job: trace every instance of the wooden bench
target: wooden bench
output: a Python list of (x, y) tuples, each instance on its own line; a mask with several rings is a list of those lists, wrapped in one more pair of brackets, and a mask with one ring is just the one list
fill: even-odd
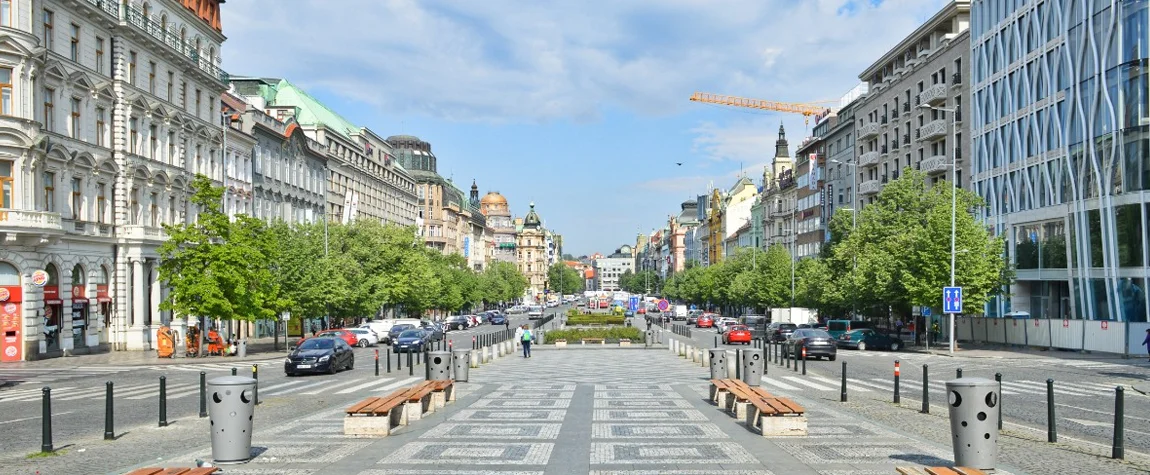
[(924, 472), (914, 467), (896, 467), (896, 471), (902, 475), (987, 475), (984, 471), (977, 469), (965, 467), (924, 467)]
[(181, 467), (161, 468), (152, 467), (136, 469), (124, 475), (209, 475), (219, 471), (219, 467), (209, 467), (199, 468)]
[(605, 344), (605, 339), (603, 338), (581, 338), (581, 344), (585, 345), (588, 343), (592, 343)]
[(405, 400), (403, 413), (401, 418), (400, 425), (407, 425), (412, 421), (419, 421), (424, 413), (434, 412), (434, 407), (431, 402), (431, 396), (434, 391), (434, 386), (432, 381), (426, 381), (408, 389), (404, 396)]
[(783, 397), (764, 397), (757, 394), (749, 399), (749, 406), (746, 411), (746, 426), (750, 429), (758, 429), (763, 437), (782, 436), (808, 436), (807, 421), (804, 408), (791, 400)]
[(431, 400), (433, 408), (443, 408), (449, 402), (455, 401), (454, 384), (454, 380), (438, 380), (434, 381), (430, 381), (432, 389)]
[(394, 427), (400, 425), (404, 411), (402, 407), (406, 401), (410, 388), (401, 388), (387, 396), (381, 397), (370, 397), (350, 407), (346, 411), (347, 415), (344, 419), (344, 435), (359, 437), (366, 437), (387, 436)]

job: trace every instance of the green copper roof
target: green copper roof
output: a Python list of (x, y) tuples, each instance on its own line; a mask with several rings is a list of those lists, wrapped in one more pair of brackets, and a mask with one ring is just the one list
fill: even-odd
[(294, 120), (302, 126), (310, 126), (323, 125), (350, 139), (351, 134), (359, 132), (360, 128), (329, 108), (313, 97), (287, 80), (281, 79), (266, 99), (275, 106), (293, 106), (299, 109)]

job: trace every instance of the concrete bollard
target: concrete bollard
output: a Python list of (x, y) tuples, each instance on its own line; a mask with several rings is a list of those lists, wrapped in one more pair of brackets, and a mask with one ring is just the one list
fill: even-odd
[(474, 347), (470, 353), (469, 364), (470, 368), (479, 368), (479, 351), (476, 351)]
[(699, 350), (700, 354), (700, 362), (702, 367), (710, 367), (710, 352), (707, 350), (702, 348)]
[(725, 359), (727, 366), (727, 371), (730, 378), (735, 378), (738, 373), (738, 365), (736, 359), (736, 354), (734, 351), (722, 350), (726, 352)]
[(482, 364), (488, 364), (490, 361), (489, 355), (490, 347), (485, 346), (480, 349), (480, 356)]

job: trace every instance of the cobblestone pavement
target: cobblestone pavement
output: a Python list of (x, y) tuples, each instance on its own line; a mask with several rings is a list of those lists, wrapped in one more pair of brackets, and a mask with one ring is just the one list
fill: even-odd
[[(708, 370), (674, 356), (664, 349), (565, 349), (536, 350), (532, 358), (506, 357), (470, 371), (470, 383), (460, 383), (456, 402), (382, 439), (353, 439), (342, 436), (343, 404), (324, 407), (256, 427), (252, 462), (226, 468), (225, 474), (484, 475), (490, 474), (715, 475), (821, 475), (894, 473), (893, 466), (948, 464), (950, 448), (862, 419), (850, 411), (816, 398), (803, 399), (810, 422), (810, 436), (797, 438), (765, 438), (744, 428), (743, 424), (708, 402)], [(210, 447), (204, 437), (180, 450), (156, 450), (157, 460), (146, 465), (189, 466), (197, 459), (210, 460)], [(187, 430), (207, 434), (196, 419)], [(134, 467), (123, 465), (117, 474)], [(1011, 469), (1000, 473), (1022, 473)]]

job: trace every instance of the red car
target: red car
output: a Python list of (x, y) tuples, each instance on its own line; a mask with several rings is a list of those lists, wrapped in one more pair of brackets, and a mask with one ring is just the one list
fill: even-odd
[(722, 336), (722, 340), (724, 344), (732, 344), (739, 342), (746, 344), (751, 344), (752, 338), (749, 328), (744, 325), (732, 325)]
[[(318, 332), (317, 337), (328, 337), (341, 338), (349, 345), (353, 347), (357, 346), (359, 339), (353, 332), (343, 329), (329, 329)], [(301, 338), (297, 343), (297, 347), (304, 342), (308, 338)]]
[(714, 328), (714, 317), (710, 314), (703, 314), (697, 318), (696, 323), (697, 328)]

